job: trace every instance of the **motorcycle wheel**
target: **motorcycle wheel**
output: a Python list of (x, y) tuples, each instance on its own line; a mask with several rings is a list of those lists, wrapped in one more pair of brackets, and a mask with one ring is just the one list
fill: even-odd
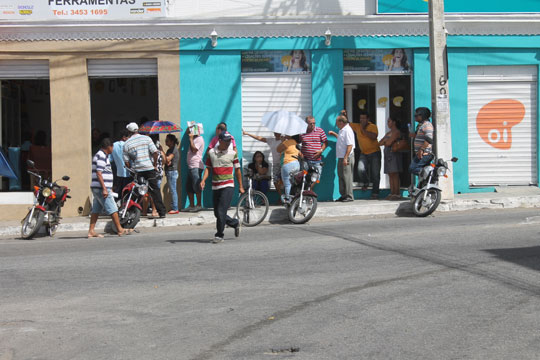
[(238, 219), (242, 222), (242, 226), (251, 227), (255, 226), (261, 223), (265, 218), (269, 210), (269, 203), (268, 199), (265, 194), (259, 191), (251, 191), (253, 206), (250, 206), (250, 202), (248, 196), (248, 192), (244, 193), (240, 198), (237, 206), (237, 210), (236, 214)]
[(127, 210), (125, 217), (121, 216), (124, 210), (123, 208), (119, 209), (118, 213), (119, 215), (119, 220), (122, 227), (126, 229), (134, 229), (140, 219), (141, 211), (140, 209), (134, 206)]
[[(413, 205), (413, 212), (416, 216), (421, 217), (425, 217), (433, 213), (436, 209), (440, 203), (441, 199), (441, 191), (436, 189), (429, 189), (420, 191), (414, 200)], [(426, 195), (425, 200), (424, 199), (424, 194)]]
[(306, 196), (302, 196), (302, 205), (300, 202), (300, 196), (296, 197), (291, 203), (288, 209), (288, 216), (290, 221), (295, 224), (303, 224), (309, 221), (314, 215), (316, 211), (317, 207), (317, 198), (313, 196), (308, 195)]
[(21, 230), (21, 237), (24, 239), (31, 239), (38, 232), (42, 225), (44, 220), (44, 212), (36, 209), (34, 209), (34, 214), (30, 218), (31, 213), (31, 209), (28, 213), (23, 222)]

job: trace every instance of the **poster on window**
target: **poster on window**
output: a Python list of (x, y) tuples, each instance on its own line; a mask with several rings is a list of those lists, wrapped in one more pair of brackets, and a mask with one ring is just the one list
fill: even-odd
[(165, 0), (152, 1), (142, 0), (41, 0), (37, 1), (33, 0), (2, 0), (0, 6), (0, 20), (29, 20), (33, 21), (54, 20), (123, 20), (165, 17)]
[(296, 73), (305, 73), (311, 71), (310, 56), (310, 52), (305, 50), (280, 51), (246, 51), (242, 52), (241, 61), (241, 68), (243, 73), (262, 72), (268, 72), (281, 73), (285, 72)]
[[(499, 0), (477, 0), (473, 1), (467, 0), (453, 0), (444, 2), (445, 12), (464, 13), (494, 13), (539, 12), (539, 0), (521, 0), (517, 1)], [(428, 13), (428, 0), (377, 0), (377, 11), (379, 14), (392, 13)]]
[(389, 72), (410, 73), (412, 70), (411, 62), (412, 56), (412, 51), (409, 49), (395, 48), (397, 49), (358, 49), (344, 50), (344, 71), (366, 71)]

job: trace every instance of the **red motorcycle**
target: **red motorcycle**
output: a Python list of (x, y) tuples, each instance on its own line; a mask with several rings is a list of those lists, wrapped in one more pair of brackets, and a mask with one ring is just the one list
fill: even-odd
[(136, 172), (128, 168), (127, 170), (132, 174), (134, 178), (133, 181), (124, 187), (117, 201), (119, 220), (123, 228), (130, 229), (134, 229), (138, 222), (139, 222), (142, 210), (142, 200), (148, 191), (149, 185), (147, 180), (143, 176), (138, 176)]
[[(33, 206), (22, 221), (21, 236), (24, 239), (31, 239), (38, 232), (42, 225), (44, 225), (49, 236), (54, 236), (61, 220), (61, 209), (69, 196), (70, 189), (65, 186), (58, 185), (57, 181), (53, 182), (47, 179), (43, 179), (41, 175), (30, 170), (26, 171), (37, 179), (37, 184), (34, 188), (34, 202)], [(27, 163), (28, 169), (34, 169), (34, 162), (28, 159)], [(70, 180), (69, 176), (63, 176), (61, 180), (66, 181)]]

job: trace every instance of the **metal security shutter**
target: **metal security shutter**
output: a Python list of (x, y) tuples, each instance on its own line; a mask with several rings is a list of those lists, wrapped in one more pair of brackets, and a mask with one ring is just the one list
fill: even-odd
[(9, 79), (49, 79), (49, 65), (48, 60), (0, 60), (0, 79), (8, 80)]
[(535, 66), (476, 66), (468, 68), (468, 123), (469, 183), (474, 186), (493, 185), (524, 185), (537, 184), (537, 70)]
[[(277, 74), (243, 74), (242, 79), (242, 123), (244, 130), (252, 134), (267, 137), (274, 137), (273, 133), (261, 125), (261, 118), (267, 112), (283, 109), (290, 111), (304, 118), (312, 113), (312, 101), (311, 74)], [(272, 158), (270, 150), (266, 144), (246, 136), (242, 138), (243, 162), (243, 168), (251, 162), (254, 152), (258, 150), (263, 152), (268, 163), (272, 164)]]
[(137, 77), (157, 76), (157, 59), (88, 59), (88, 77), (108, 77), (110, 78)]

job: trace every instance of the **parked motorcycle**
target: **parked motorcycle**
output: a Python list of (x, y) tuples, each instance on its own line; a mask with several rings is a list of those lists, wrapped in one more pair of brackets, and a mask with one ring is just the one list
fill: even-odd
[[(22, 221), (21, 237), (25, 239), (31, 239), (38, 232), (42, 225), (45, 225), (47, 234), (51, 237), (55, 235), (61, 219), (61, 209), (69, 196), (70, 189), (65, 186), (58, 185), (57, 181), (53, 182), (44, 178), (36, 172), (29, 169), (35, 169), (35, 165), (33, 161), (27, 160), (28, 173), (37, 179), (37, 184), (34, 188), (34, 204)], [(63, 176), (61, 180), (66, 181), (70, 180), (69, 176)]]
[(122, 227), (128, 229), (134, 229), (138, 222), (139, 222), (142, 211), (142, 200), (147, 193), (149, 185), (147, 180), (143, 176), (138, 176), (136, 172), (128, 168), (127, 170), (133, 175), (133, 181), (124, 187), (117, 201), (119, 220)]
[[(439, 176), (448, 177), (447, 173), (449, 170), (448, 163), (441, 158), (438, 159), (425, 167), (423, 167), (418, 176), (418, 187), (413, 186), (410, 190), (411, 201), (413, 205), (413, 212), (416, 216), (423, 217), (427, 216), (433, 213), (441, 202), (441, 189), (439, 186)], [(450, 161), (455, 162), (459, 160), (454, 156)]]
[(291, 189), (290, 192), (290, 202), (285, 204), (288, 210), (288, 217), (290, 221), (296, 224), (302, 224), (308, 222), (315, 214), (317, 207), (317, 194), (312, 191), (312, 185), (319, 182), (320, 175), (317, 168), (309, 165), (302, 157), (296, 157), (300, 163), (300, 170), (290, 174)]

